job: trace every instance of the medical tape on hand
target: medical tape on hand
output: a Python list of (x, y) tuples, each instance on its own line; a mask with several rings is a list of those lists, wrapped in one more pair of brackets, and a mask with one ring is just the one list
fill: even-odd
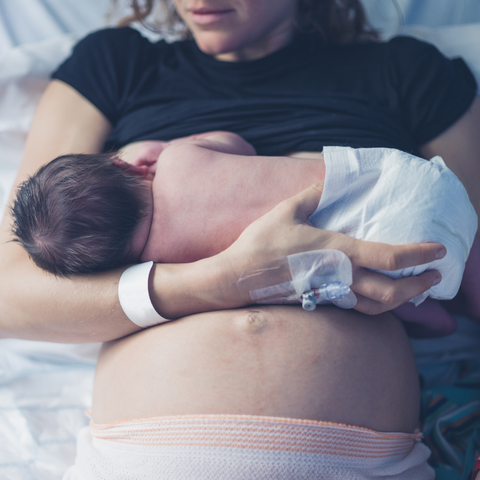
[(341, 251), (330, 249), (326, 249), (295, 254), (275, 260), (262, 269), (244, 272), (236, 285), (242, 295), (248, 294), (251, 299), (258, 304), (285, 304), (301, 302), (303, 307), (307, 310), (314, 310), (316, 305), (332, 303), (338, 307), (347, 309), (355, 307), (357, 300), (354, 294), (349, 287), (352, 283), (352, 265), (350, 259)]
[(162, 323), (170, 321), (157, 313), (151, 301), (149, 293), (149, 278), (154, 262), (150, 261), (132, 266), (125, 270), (122, 275), (119, 282), (118, 291), (119, 300), (122, 308), (127, 317), (134, 323), (140, 327), (145, 328)]

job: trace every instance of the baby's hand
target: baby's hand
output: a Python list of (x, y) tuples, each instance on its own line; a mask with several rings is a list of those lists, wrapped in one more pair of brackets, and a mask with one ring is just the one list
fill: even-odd
[(416, 338), (431, 338), (440, 337), (452, 334), (457, 329), (457, 322), (439, 302), (428, 297), (423, 303), (416, 307), (411, 303), (405, 303), (392, 311), (403, 322), (409, 336)]
[(459, 292), (453, 300), (439, 302), (428, 298), (416, 308), (413, 304), (404, 304), (394, 310), (396, 315), (405, 322), (405, 326), (410, 336), (417, 337), (436, 337), (451, 334), (456, 330), (456, 320), (449, 314), (466, 316), (475, 321), (480, 323), (480, 240), (475, 237), (465, 268), (464, 274)]

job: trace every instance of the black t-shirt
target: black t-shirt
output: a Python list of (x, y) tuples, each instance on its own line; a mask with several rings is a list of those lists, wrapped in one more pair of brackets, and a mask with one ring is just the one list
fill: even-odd
[(52, 76), (73, 87), (101, 111), (115, 127), (104, 149), (117, 149), (131, 142), (143, 140), (168, 140), (205, 131), (224, 130), (237, 133), (253, 144), (260, 155), (280, 155), (293, 151), (321, 151), (326, 144), (356, 147), (390, 147), (418, 154), (418, 147), (439, 135), (457, 120), (471, 106), (476, 90), (475, 80), (462, 60), (447, 60), (433, 46), (408, 37), (397, 37), (385, 43), (368, 43), (324, 48), (316, 34), (297, 34), (291, 44), (264, 58), (247, 62), (223, 62), (205, 54), (190, 40), (169, 44), (163, 41), (152, 43), (135, 30), (126, 28), (100, 30), (88, 36), (77, 45), (71, 57), (65, 61)]

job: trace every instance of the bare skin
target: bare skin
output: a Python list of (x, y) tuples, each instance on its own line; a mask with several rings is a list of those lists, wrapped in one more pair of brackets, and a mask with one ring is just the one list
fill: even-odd
[[(214, 1), (176, 0), (174, 2), (177, 11), (188, 27), (200, 49), (219, 60), (232, 62), (259, 59), (279, 49), (288, 44), (293, 34), (293, 27), (297, 6), (296, 1), (292, 0), (238, 0), (218, 2)], [(247, 24), (249, 29), (244, 29)]]
[(148, 192), (146, 192), (149, 214), (135, 234), (133, 250), (143, 262), (152, 260), (164, 263), (191, 262), (218, 254), (233, 244), (244, 229), (254, 221), (275, 207), (278, 203), (302, 191), (314, 182), (318, 185), (320, 195), (325, 175), (325, 169), (322, 153), (319, 159), (301, 159), (288, 157), (267, 157), (257, 156), (253, 147), (237, 135), (226, 132), (216, 132), (191, 139), (177, 140), (165, 146), (160, 142), (157, 146), (157, 152), (163, 148), (157, 160), (140, 160), (129, 169), (141, 173), (148, 163), (149, 170), (145, 171)]
[(267, 307), (200, 314), (149, 329), (104, 346), (97, 366), (93, 402), (93, 420), (97, 423), (108, 423), (125, 420), (170, 415), (205, 414), (241, 414), (275, 416), (344, 423), (389, 432), (414, 432), (419, 412), (419, 387), (414, 358), (406, 335), (398, 320), (389, 314), (378, 317), (368, 317), (353, 311), (344, 312), (334, 307), (322, 307), (313, 312), (307, 312), (298, 307)]

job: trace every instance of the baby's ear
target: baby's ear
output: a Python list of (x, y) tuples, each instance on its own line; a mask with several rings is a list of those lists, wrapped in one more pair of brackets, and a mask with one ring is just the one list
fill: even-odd
[(134, 174), (149, 180), (153, 179), (153, 176), (151, 175), (149, 167), (144, 165), (140, 166), (134, 165), (127, 162), (117, 157), (113, 158), (113, 164), (121, 168)]

